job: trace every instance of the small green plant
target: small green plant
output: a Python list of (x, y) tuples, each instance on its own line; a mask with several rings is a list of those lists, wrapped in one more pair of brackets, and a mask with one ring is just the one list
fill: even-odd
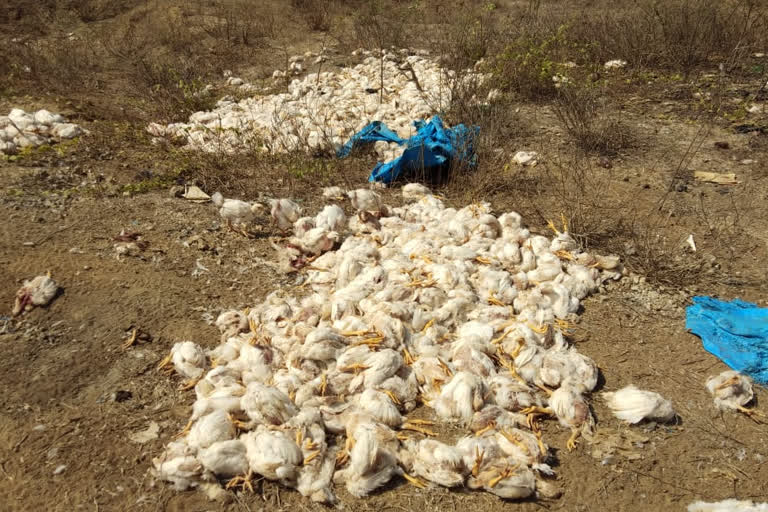
[(181, 60), (174, 63), (163, 60), (157, 60), (141, 59), (137, 66), (137, 73), (148, 89), (158, 114), (162, 116), (164, 121), (173, 121), (185, 119), (192, 113), (202, 110), (208, 110), (213, 107), (214, 99), (205, 88), (200, 71), (196, 69), (194, 61)]
[(125, 185), (121, 188), (121, 193), (129, 195), (133, 195), (145, 193), (155, 190), (166, 188), (172, 185), (176, 180), (179, 177), (173, 173), (150, 177), (138, 182)]
[(560, 62), (560, 51), (566, 44), (566, 26), (560, 26), (555, 33), (544, 37), (534, 34), (520, 36), (508, 45), (492, 59), (490, 64), (493, 81), (499, 89), (514, 92), (527, 99), (535, 99), (553, 96), (557, 91), (556, 83), (552, 77), (559, 74), (566, 75), (566, 69)]

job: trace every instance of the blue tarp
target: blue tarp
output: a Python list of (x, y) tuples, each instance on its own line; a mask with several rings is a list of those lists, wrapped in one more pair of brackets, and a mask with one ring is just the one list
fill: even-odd
[(401, 138), (379, 121), (372, 122), (357, 133), (336, 153), (339, 158), (347, 157), (353, 149), (361, 145), (378, 141), (394, 142), (400, 145), (406, 144), (406, 148), (400, 157), (389, 162), (379, 162), (374, 168), (369, 178), (369, 182), (379, 182), (390, 183), (396, 180), (403, 172), (427, 170), (447, 165), (454, 159), (465, 162), (472, 167), (475, 163), (474, 141), (479, 132), (479, 127), (475, 126), (469, 128), (462, 124), (457, 125), (452, 128), (445, 128), (440, 116), (435, 116), (428, 122), (418, 120), (413, 123), (418, 133), (408, 139)]
[(701, 338), (705, 349), (719, 358), (733, 369), (746, 374), (763, 384), (768, 384), (768, 309), (759, 307), (755, 304), (737, 299), (727, 302), (710, 297), (698, 296), (693, 298), (693, 304), (686, 309), (686, 328)]

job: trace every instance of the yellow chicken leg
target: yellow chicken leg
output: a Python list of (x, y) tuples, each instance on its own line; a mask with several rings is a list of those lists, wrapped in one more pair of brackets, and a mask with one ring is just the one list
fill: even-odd
[(174, 439), (178, 439), (187, 435), (190, 431), (193, 424), (193, 420), (190, 420), (185, 426), (182, 430), (173, 437)]
[(403, 348), (403, 355), (404, 361), (406, 365), (411, 366), (415, 361), (415, 360), (408, 350), (407, 348)]
[(407, 473), (403, 472), (403, 476), (408, 482), (417, 487), (421, 489), (425, 489), (427, 486), (425, 482), (424, 482), (420, 479), (407, 474)]
[(421, 419), (407, 419), (406, 423), (417, 425), (423, 425), (432, 426), (436, 423), (434, 421)]
[(338, 368), (339, 371), (344, 372), (353, 372), (357, 374), (365, 370), (369, 369), (369, 366), (359, 363), (355, 363), (350, 365), (349, 365)]
[(346, 331), (341, 333), (341, 335), (348, 337), (357, 336), (362, 336), (370, 334), (374, 334), (374, 332), (370, 330), (357, 330), (355, 331)]
[(496, 297), (494, 293), (490, 293), (487, 302), (492, 305), (504, 307), (508, 305), (506, 304), (505, 304), (498, 299)]
[(580, 435), (581, 431), (577, 428), (573, 428), (571, 435), (567, 441), (566, 446), (569, 452), (574, 450), (577, 445), (577, 441)]
[(122, 349), (125, 350), (129, 348), (135, 344), (137, 340), (138, 333), (138, 329), (134, 328), (132, 332), (130, 337), (122, 344)]
[(479, 470), (482, 465), (485, 453), (485, 449), (481, 450), (476, 447), (475, 452), (475, 461), (471, 470), (473, 477), (477, 477), (479, 473)]
[(528, 447), (518, 435), (507, 431), (502, 430), (501, 433), (509, 442), (519, 447), (524, 454), (530, 455), (530, 451)]
[(487, 432), (494, 430), (496, 427), (496, 422), (492, 421), (487, 425), (481, 429), (475, 432), (475, 436), (480, 436), (486, 433)]
[(345, 441), (345, 445), (344, 449), (337, 453), (336, 460), (336, 465), (339, 466), (345, 464), (349, 459), (350, 453), (354, 446), (355, 442), (353, 438), (348, 437)]
[(554, 411), (549, 408), (545, 408), (537, 406), (530, 406), (520, 411), (521, 414), (534, 414), (532, 413), (543, 415), (554, 415)]
[(737, 410), (742, 413), (746, 415), (755, 421), (759, 423), (763, 423), (766, 416), (762, 412), (742, 406), (737, 406)]
[(401, 429), (406, 430), (412, 431), (424, 434), (424, 435), (434, 437), (438, 434), (433, 431), (419, 425), (416, 425), (412, 423), (406, 422), (401, 427)]
[(320, 455), (321, 452), (322, 451), (318, 450), (313, 452), (306, 457), (305, 457), (303, 461), (303, 465), (307, 465), (316, 458)]
[(237, 476), (233, 478), (228, 481), (225, 487), (228, 490), (239, 487), (243, 491), (247, 490), (253, 494), (254, 490), (252, 484), (253, 473), (250, 469), (247, 474), (241, 476)]
[(178, 389), (181, 391), (184, 391), (192, 389), (196, 386), (196, 384), (202, 379), (199, 378), (195, 379), (191, 379), (180, 385)]
[(172, 360), (172, 354), (170, 353), (157, 365), (157, 370), (161, 370), (168, 375), (172, 374), (175, 370), (171, 364)]
[(231, 414), (228, 414), (228, 418), (232, 423), (235, 428), (242, 431), (246, 431), (249, 430), (249, 425), (245, 422), (239, 419), (238, 419)]
[(388, 396), (392, 401), (395, 405), (401, 405), (401, 402), (393, 392), (389, 390), (382, 389), (378, 391), (380, 391)]

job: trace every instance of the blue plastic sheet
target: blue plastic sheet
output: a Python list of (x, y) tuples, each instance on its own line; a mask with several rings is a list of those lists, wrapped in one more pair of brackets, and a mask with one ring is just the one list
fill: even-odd
[(693, 304), (686, 309), (686, 328), (701, 338), (705, 349), (719, 358), (733, 369), (746, 374), (762, 384), (768, 384), (768, 309), (759, 307), (755, 304), (737, 299), (727, 302), (710, 297), (698, 296), (693, 298)]
[(406, 144), (406, 148), (400, 157), (389, 162), (379, 162), (374, 168), (369, 178), (370, 182), (392, 183), (404, 172), (423, 170), (427, 171), (445, 166), (456, 160), (465, 162), (470, 166), (475, 165), (474, 142), (479, 132), (479, 127), (475, 126), (469, 128), (462, 124), (457, 125), (452, 128), (445, 128), (440, 116), (435, 116), (428, 122), (418, 120), (413, 123), (418, 133), (408, 139), (403, 139), (379, 121), (372, 122), (357, 133), (336, 153), (339, 158), (345, 158), (356, 147), (378, 141), (394, 142), (400, 145)]

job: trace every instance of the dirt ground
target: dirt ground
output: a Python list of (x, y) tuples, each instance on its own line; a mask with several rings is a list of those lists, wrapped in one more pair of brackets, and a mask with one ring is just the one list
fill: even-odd
[[(194, 395), (154, 368), (177, 340), (192, 340), (205, 347), (217, 346), (220, 335), (212, 323), (221, 310), (251, 306), (277, 287), (295, 287), (296, 276), (279, 274), (271, 264), (277, 231), (264, 219), (260, 236), (249, 241), (223, 228), (213, 205), (192, 203), (172, 195), (164, 174), (180, 153), (172, 148), (152, 146), (141, 134), (144, 120), (117, 120), (104, 95), (85, 102), (82, 96), (14, 89), (0, 96), (0, 113), (13, 107), (44, 108), (62, 112), (91, 133), (60, 152), (0, 162), (0, 276), (0, 350), (0, 510), (158, 510), (169, 511), (322, 509), (296, 493), (262, 480), (253, 495), (229, 493), (225, 501), (211, 501), (200, 491), (176, 492), (150, 475), (151, 461), (186, 423)], [(684, 308), (698, 294), (768, 303), (766, 252), (768, 248), (768, 136), (758, 130), (737, 130), (727, 123), (703, 125), (691, 119), (689, 106), (668, 91), (660, 95), (623, 97), (622, 117), (634, 129), (636, 143), (611, 157), (609, 170), (593, 154), (580, 162), (599, 175), (600, 197), (618, 198), (615, 209), (650, 213), (640, 220), (655, 219), (652, 241), (668, 248), (629, 268), (626, 276), (585, 301), (583, 315), (572, 336), (580, 351), (595, 360), (603, 375), (591, 401), (598, 424), (596, 438), (569, 452), (563, 448), (569, 433), (550, 420), (544, 424), (546, 442), (552, 447), (561, 497), (507, 503), (488, 494), (435, 488), (422, 491), (399, 480), (362, 501), (337, 488), (341, 508), (352, 510), (536, 510), (600, 511), (683, 510), (690, 501), (734, 498), (768, 501), (768, 427), (742, 415), (718, 413), (702, 383), (727, 366), (702, 349), (700, 340), (685, 331)], [(600, 394), (629, 384), (659, 392), (673, 402), (680, 419), (675, 424), (628, 426), (615, 419), (601, 401)], [(522, 102), (517, 114), (528, 126), (504, 152), (507, 160), (515, 149), (534, 149), (567, 168), (572, 146), (549, 106)], [(531, 199), (507, 183), (554, 171), (542, 165), (471, 193), (492, 203), (498, 212), (513, 208), (524, 213), (535, 229), (545, 230)], [(11, 319), (13, 297), (22, 280), (49, 271), (64, 289), (50, 306)], [(320, 185), (335, 183), (325, 174), (270, 183), (270, 191), (290, 195), (314, 209)], [(148, 247), (135, 255), (116, 256), (113, 238), (123, 230), (140, 232)], [(740, 184), (718, 185), (694, 180), (692, 170), (736, 172)], [(365, 186), (369, 160), (345, 172), (343, 187)], [(204, 173), (180, 176), (178, 180), (232, 189), (238, 187)], [(573, 206), (555, 201), (538, 206), (552, 219)], [(468, 192), (449, 187), (442, 191), (451, 205), (463, 205)], [(134, 327), (144, 334), (139, 344), (126, 350), (120, 347)], [(158, 424), (158, 437), (139, 442), (130, 437)], [(316, 33), (303, 40), (296, 35), (294, 49), (318, 46)], [(643, 268), (671, 268), (662, 280), (643, 275)], [(765, 412), (766, 389), (756, 386), (756, 407)], [(258, 185), (266, 178), (232, 169)], [(694, 254), (683, 241), (692, 233), (698, 247)], [(397, 189), (384, 193), (395, 203)]]

